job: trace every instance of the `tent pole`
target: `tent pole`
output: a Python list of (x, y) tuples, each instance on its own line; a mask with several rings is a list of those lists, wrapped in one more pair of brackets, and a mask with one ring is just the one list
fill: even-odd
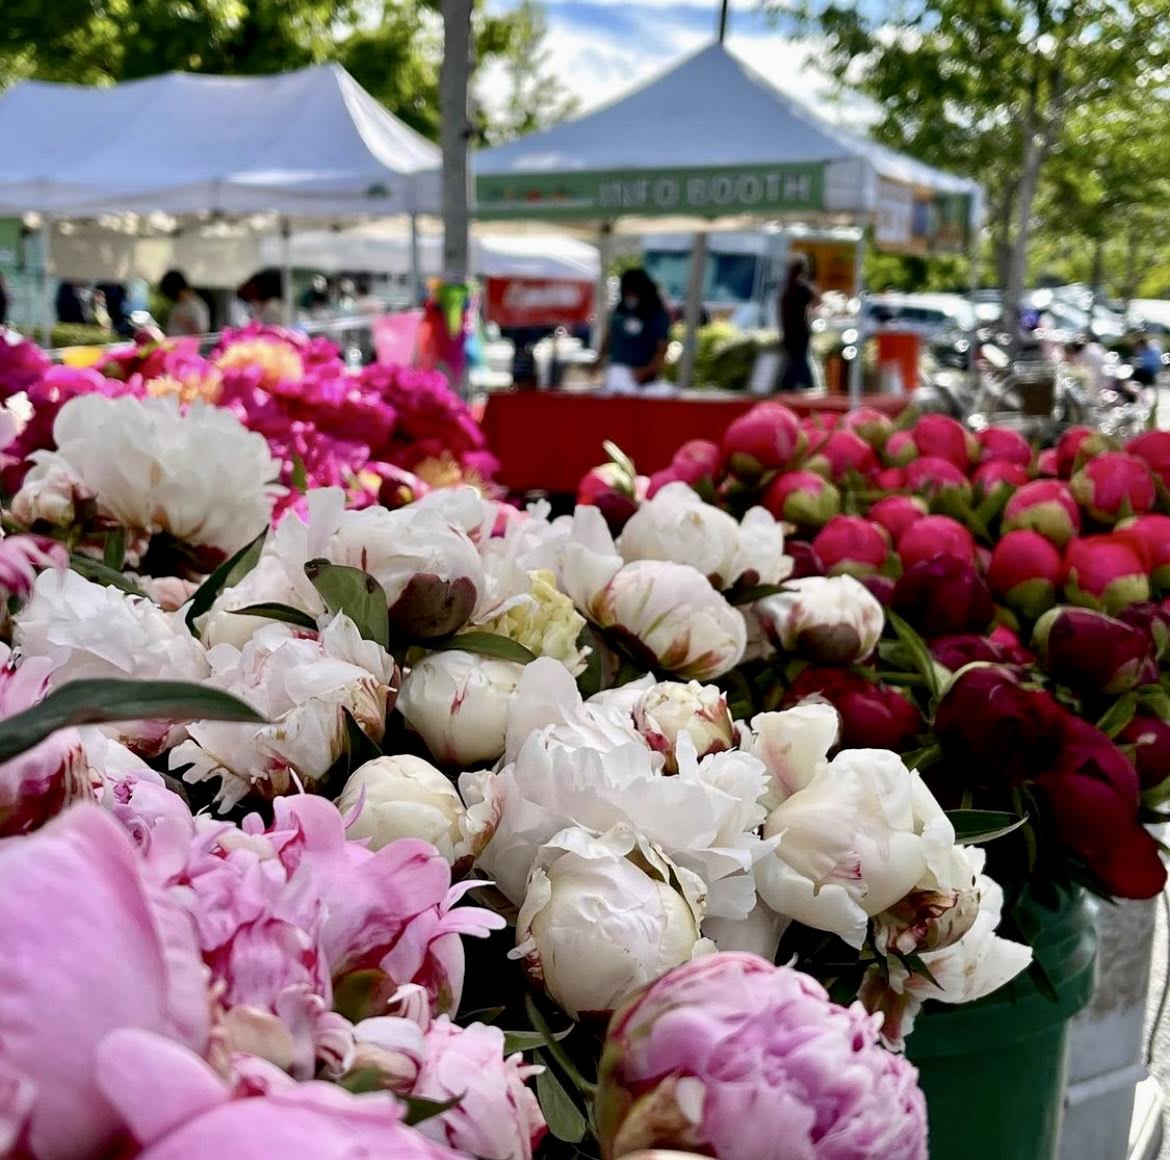
[(608, 323), (608, 273), (611, 257), (613, 225), (608, 221), (601, 224), (598, 237), (599, 271), (597, 284), (595, 290), (595, 311), (596, 319), (592, 336), (592, 345), (595, 352), (600, 352), (605, 336)]
[(418, 214), (413, 211), (410, 215), (410, 227), (409, 286), (409, 308), (414, 309), (419, 305), (421, 281), (420, 276), (420, 261), (418, 227)]
[(862, 308), (863, 268), (866, 243), (864, 229), (858, 238), (855, 249), (855, 262), (854, 281), (858, 302), (856, 354), (849, 367), (849, 388), (850, 408), (860, 407), (863, 384), (863, 360), (866, 337), (864, 329), (864, 312)]
[(281, 216), (279, 223), (281, 242), (281, 287), (283, 307), (283, 323), (291, 328), (295, 320), (293, 290), (291, 240), (291, 229), (288, 216)]
[(693, 384), (697, 346), (697, 337), (702, 307), (703, 289), (708, 243), (708, 236), (705, 231), (694, 234), (685, 317), (685, 331), (684, 345), (678, 379), (681, 389), (689, 389)]
[(729, 0), (721, 0), (721, 4), (718, 31), (718, 42), (723, 45), (726, 34), (728, 19)]
[(41, 236), (42, 240), (41, 253), (41, 300), (42, 345), (46, 350), (52, 346), (53, 308), (53, 297), (51, 285), (51, 241), (52, 219), (46, 214), (42, 220)]

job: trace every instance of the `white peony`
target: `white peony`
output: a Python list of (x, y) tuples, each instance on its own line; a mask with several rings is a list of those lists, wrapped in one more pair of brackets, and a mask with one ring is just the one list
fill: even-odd
[(367, 839), (369, 848), (377, 851), (398, 838), (418, 838), (433, 844), (449, 863), (454, 864), (467, 853), (462, 833), (465, 810), (455, 786), (438, 770), (423, 759), (410, 755), (388, 755), (366, 762), (351, 774), (335, 804), (344, 815), (355, 814), (346, 827), (350, 839)]
[(14, 518), (27, 528), (39, 522), (64, 527), (76, 521), (78, 505), (93, 498), (93, 493), (81, 481), (71, 466), (55, 453), (44, 451), (33, 456), (34, 463), (25, 476), (19, 490), (12, 500), (11, 511)]
[(397, 675), (393, 659), (375, 643), (362, 639), (351, 619), (339, 614), (318, 637), (294, 631), (287, 625), (272, 622), (255, 634), (242, 650), (219, 644), (208, 654), (213, 668), (211, 682), (248, 702), (269, 721), (264, 725), (203, 721), (188, 725), (189, 739), (170, 752), (171, 769), (190, 765), (183, 779), (193, 783), (216, 777), (222, 779), (217, 799), (223, 809), (231, 808), (253, 788), (271, 798), (321, 780), (346, 747), (346, 711), (372, 740), (381, 741)]
[(734, 740), (734, 728), (725, 696), (719, 689), (692, 681), (688, 683), (664, 682), (654, 685), (640, 696), (633, 710), (634, 724), (652, 750), (663, 753), (667, 772), (673, 773), (678, 771), (676, 751), (679, 736), (686, 732), (699, 758), (731, 748)]
[(459, 650), (428, 653), (407, 672), (397, 707), (410, 726), (421, 736), (434, 758), (445, 763), (466, 765), (498, 759), (504, 750), (509, 704), (525, 668), (518, 663), (494, 659)]
[(955, 832), (917, 775), (908, 770), (897, 755), (883, 750), (846, 750), (822, 765), (810, 780), (770, 812), (764, 828), (765, 837), (778, 839), (773, 851), (754, 865), (760, 897), (775, 911), (815, 928), (835, 933), (852, 946), (860, 948), (865, 938), (869, 918), (891, 907), (909, 893), (931, 866), (941, 866), (950, 858)]
[(641, 986), (697, 955), (714, 949), (700, 934), (704, 903), (701, 883), (628, 827), (618, 827), (598, 838), (579, 828), (566, 829), (553, 837), (538, 853), (517, 922), (517, 946), (510, 956), (522, 959), (527, 971), (570, 1016), (609, 1013)]
[(749, 584), (776, 583), (790, 575), (792, 563), (784, 554), (783, 528), (764, 508), (752, 508), (742, 526), (731, 515), (703, 501), (689, 484), (677, 482), (666, 485), (651, 499), (643, 503), (626, 524), (618, 542), (620, 554), (627, 563), (640, 560), (668, 561), (693, 567), (709, 579), (716, 589), (728, 589), (742, 578)]
[(827, 703), (808, 701), (786, 710), (762, 713), (753, 718), (748, 729), (740, 725), (740, 747), (761, 761), (770, 775), (771, 785), (763, 803), (771, 809), (808, 785), (838, 740), (840, 723), (837, 710)]
[(546, 570), (537, 570), (516, 578), (520, 588), (502, 607), (486, 618), (474, 617), (473, 630), (490, 632), (507, 638), (523, 645), (536, 655), (557, 658), (575, 676), (585, 669), (589, 649), (578, 646), (578, 640), (586, 621), (576, 610), (570, 598), (556, 589), (554, 573)]
[(882, 605), (866, 587), (851, 576), (811, 577), (788, 582), (783, 592), (758, 601), (755, 608), (764, 629), (780, 649), (818, 663), (847, 664), (866, 659), (876, 647), (884, 628), (885, 616)]
[(38, 452), (32, 457), (37, 464), (30, 481), (29, 508), (45, 508), (48, 493), (61, 494), (63, 484), (49, 486), (63, 468), (96, 500), (99, 511), (133, 533), (147, 535), (165, 532), (184, 543), (231, 554), (255, 537), (268, 524), (279, 489), (276, 484), (280, 468), (263, 436), (247, 430), (229, 410), (196, 402), (184, 414), (175, 398), (139, 399), (127, 396), (112, 398), (94, 394), (77, 397), (63, 405), (52, 428), (57, 452)]

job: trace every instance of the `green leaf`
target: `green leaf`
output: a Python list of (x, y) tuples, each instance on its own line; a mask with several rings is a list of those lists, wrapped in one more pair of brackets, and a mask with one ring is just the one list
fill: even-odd
[(298, 453), (293, 452), (291, 459), (291, 475), (290, 484), (293, 490), (303, 494), (307, 488), (307, 475), (305, 463)]
[(584, 670), (577, 677), (577, 685), (582, 698), (586, 700), (602, 690), (604, 677), (603, 645), (600, 636), (587, 622), (583, 627), (577, 639), (577, 648), (588, 648), (589, 652), (586, 658)]
[(899, 956), (903, 964), (909, 971), (923, 976), (937, 988), (941, 991), (942, 987), (920, 955), (915, 953)]
[(932, 697), (937, 697), (939, 690), (938, 668), (924, 641), (914, 629), (896, 613), (886, 608), (886, 617), (901, 644), (905, 647), (912, 663), (912, 667), (923, 675)]
[(389, 648), (389, 624), (387, 599), (384, 589), (375, 578), (360, 569), (334, 564), (324, 559), (316, 559), (305, 564), (305, 573), (319, 593), (330, 611), (343, 613), (354, 622), (362, 638), (378, 643), (384, 650)]
[(502, 635), (484, 631), (473, 630), (442, 639), (431, 647), (437, 650), (460, 650), (492, 658), (526, 664), (537, 659), (536, 655), (525, 646)]
[[(538, 1049), (543, 1047), (548, 1043), (548, 1039), (542, 1031), (505, 1031), (505, 1043), (503, 1055), (506, 1057), (514, 1053)], [(555, 1042), (559, 1042), (571, 1034), (574, 1028), (571, 1026), (562, 1031), (554, 1034), (552, 1038)]]
[(107, 533), (103, 553), (103, 563), (112, 570), (120, 573), (124, 567), (126, 542), (126, 531), (124, 527), (119, 526)]
[(441, 1114), (459, 1105), (463, 1097), (459, 1096), (445, 1101), (437, 1101), (415, 1096), (400, 1097), (406, 1105), (406, 1112), (403, 1118), (405, 1124), (412, 1127)]
[(738, 591), (733, 591), (729, 597), (729, 603), (736, 606), (748, 605), (765, 598), (779, 594), (785, 590), (785, 586), (781, 584), (763, 584), (754, 586)]
[(340, 1087), (354, 1094), (365, 1094), (385, 1090), (386, 1085), (384, 1076), (377, 1068), (367, 1067), (351, 1070), (336, 1081)]
[(637, 473), (634, 463), (624, 451), (611, 441), (605, 440), (602, 444), (602, 448), (608, 458), (622, 470), (628, 476), (631, 487), (636, 479)]
[(566, 1143), (578, 1143), (585, 1137), (586, 1119), (550, 1068), (546, 1066), (544, 1071), (537, 1075), (535, 1083), (538, 1100), (552, 1136)]
[(78, 553), (72, 553), (70, 557), (70, 568), (91, 582), (117, 588), (131, 595), (144, 596), (145, 592), (122, 573), (95, 559)]
[(903, 754), (903, 761), (908, 769), (921, 771), (935, 764), (940, 760), (942, 755), (940, 747), (936, 745), (931, 745)]
[(957, 843), (962, 845), (986, 842), (1013, 832), (1025, 824), (1028, 818), (1011, 812), (971, 809), (961, 809), (947, 812), (947, 816), (954, 827)]
[(596, 1085), (586, 1080), (560, 1045), (558, 1037), (552, 1032), (544, 1016), (530, 994), (525, 996), (525, 1011), (534, 1029), (544, 1037), (546, 1049), (569, 1079), (583, 1095), (588, 1096), (596, 1092)]
[(231, 611), (236, 615), (247, 615), (280, 621), (315, 631), (317, 627), (317, 622), (312, 616), (294, 607), (277, 602), (264, 602)]
[(0, 762), (6, 761), (33, 747), (58, 730), (67, 727), (116, 721), (155, 719), (174, 721), (205, 720), (262, 722), (266, 719), (244, 702), (218, 689), (187, 682), (90, 679), (70, 682), (53, 691), (35, 706), (0, 721)]
[(185, 617), (188, 628), (197, 639), (200, 635), (195, 622), (209, 610), (220, 592), (235, 585), (254, 568), (260, 557), (267, 534), (266, 528), (252, 541), (214, 570), (194, 594)]
[(1132, 721), (1138, 708), (1139, 698), (1136, 692), (1129, 692), (1117, 699), (1097, 722), (1097, 726), (1112, 739), (1117, 737)]

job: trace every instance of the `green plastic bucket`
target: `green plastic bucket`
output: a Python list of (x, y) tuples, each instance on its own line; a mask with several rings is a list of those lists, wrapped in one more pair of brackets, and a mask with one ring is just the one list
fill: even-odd
[(1028, 972), (981, 1001), (956, 1007), (930, 1003), (920, 1016), (907, 1042), (907, 1056), (919, 1068), (921, 1085), (927, 1099), (931, 1160), (1057, 1160), (1063, 1110), (1068, 1023), (1088, 1002), (1093, 992), (1096, 940), (1092, 906), (1081, 892), (1065, 895), (1058, 910), (1028, 903), (1020, 920), (1040, 932), (1033, 942), (1036, 959), (1041, 963), (1057, 997), (1041, 990)]

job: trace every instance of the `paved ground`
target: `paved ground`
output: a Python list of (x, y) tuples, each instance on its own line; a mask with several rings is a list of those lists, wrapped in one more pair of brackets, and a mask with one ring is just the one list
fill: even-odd
[[(1159, 907), (1147, 1015), (1147, 1043), (1163, 990), (1167, 983), (1168, 935), (1164, 908)], [(1170, 1095), (1170, 1000), (1167, 1009), (1155, 1033), (1151, 1063), (1151, 1070), (1161, 1083), (1164, 1091)], [(1164, 1142), (1160, 1155), (1160, 1160), (1170, 1160), (1170, 1137)], [(1170, 1135), (1170, 1122), (1166, 1127)]]

